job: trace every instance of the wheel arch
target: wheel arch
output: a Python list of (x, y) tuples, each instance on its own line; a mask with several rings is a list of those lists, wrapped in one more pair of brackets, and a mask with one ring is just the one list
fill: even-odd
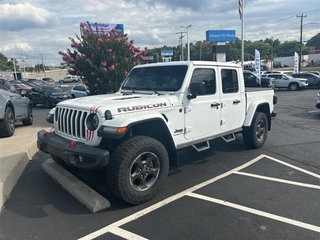
[(9, 107), (10, 107), (13, 113), (15, 119), (15, 110), (12, 102), (8, 101), (6, 104), (6, 108)]
[(143, 135), (151, 137), (157, 140), (163, 144), (167, 150), (169, 156), (170, 162), (170, 164), (175, 165), (176, 160), (177, 158), (176, 147), (172, 136), (169, 130), (169, 128), (167, 124), (167, 118), (163, 115), (161, 115), (165, 118), (153, 118), (138, 122), (135, 122), (129, 125), (129, 131), (131, 131), (133, 136)]
[(268, 122), (268, 129), (270, 132), (271, 128), (271, 124), (270, 107), (268, 103), (269, 102), (257, 101), (251, 104), (247, 112), (246, 118), (243, 126), (245, 127), (249, 127), (251, 125), (255, 112), (263, 112), (267, 116)]

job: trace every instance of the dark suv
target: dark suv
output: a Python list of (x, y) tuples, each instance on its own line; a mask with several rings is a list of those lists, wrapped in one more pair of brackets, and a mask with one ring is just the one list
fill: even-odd
[(64, 91), (61, 87), (57, 86), (36, 86), (31, 89), (31, 93), (29, 95), (30, 100), (34, 108), (37, 104), (44, 104), (46, 108), (51, 108), (58, 103), (67, 99), (70, 99), (70, 94)]
[(264, 87), (274, 88), (275, 86), (275, 78), (269, 77), (261, 77), (261, 86), (260, 85), (257, 81), (257, 77), (254, 73), (250, 72), (252, 71), (244, 70), (243, 75), (244, 77), (245, 87)]
[(308, 86), (311, 87), (316, 87), (320, 88), (320, 76), (317, 75), (312, 73), (306, 72), (302, 72), (300, 73), (296, 73), (291, 75), (292, 77), (297, 78), (304, 78), (308, 80)]

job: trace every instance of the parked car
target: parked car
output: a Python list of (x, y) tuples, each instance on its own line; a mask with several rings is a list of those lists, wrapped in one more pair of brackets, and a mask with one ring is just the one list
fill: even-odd
[(318, 71), (309, 71), (309, 72), (317, 75), (320, 76), (320, 72)]
[(313, 87), (315, 86), (319, 88), (320, 88), (320, 76), (314, 74), (309, 72), (300, 72), (302, 73), (297, 73), (292, 75), (292, 77), (297, 78), (304, 78), (308, 80), (308, 85), (309, 87)]
[(0, 77), (0, 137), (9, 137), (13, 135), (15, 131), (15, 123), (20, 122), (24, 125), (32, 125), (33, 121), (32, 106), (28, 98), (22, 96), (18, 93), (13, 85), (8, 81)]
[(316, 108), (320, 109), (320, 91), (319, 91), (316, 96)]
[(63, 83), (78, 82), (80, 81), (78, 77), (72, 76), (67, 76), (59, 80), (59, 83), (61, 81)]
[(28, 95), (31, 91), (31, 87), (26, 85), (22, 83), (15, 83), (13, 84), (12, 84), (16, 89), (20, 95), (23, 95), (28, 96)]
[(292, 91), (302, 89), (308, 86), (308, 82), (307, 79), (301, 78), (294, 78), (291, 76), (286, 74), (278, 73), (271, 73), (269, 74), (263, 74), (262, 77), (272, 77), (276, 79), (275, 82), (276, 80), (275, 88), (288, 88)]
[(257, 81), (257, 75), (254, 73), (250, 71), (244, 70), (243, 73), (244, 77), (245, 87), (267, 87), (274, 88), (275, 86), (275, 79), (270, 77), (261, 77), (261, 86)]
[(44, 85), (52, 86), (56, 84), (55, 83), (53, 79), (51, 78), (42, 78), (41, 83)]
[(71, 95), (71, 98), (75, 98), (80, 97), (87, 96), (90, 92), (87, 86), (83, 84), (77, 84), (72, 87), (70, 95)]
[(61, 87), (57, 86), (42, 86), (40, 87), (33, 87), (31, 90), (31, 94), (30, 92), (29, 97), (33, 107), (34, 107), (38, 104), (44, 104), (47, 109), (51, 108), (58, 103), (67, 99), (70, 99), (70, 94), (64, 91)]

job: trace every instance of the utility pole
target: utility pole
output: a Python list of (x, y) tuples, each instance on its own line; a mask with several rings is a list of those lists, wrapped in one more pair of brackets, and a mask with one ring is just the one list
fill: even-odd
[(185, 35), (182, 34), (187, 32), (179, 32), (175, 34), (180, 34), (179, 41), (180, 39), (181, 47), (181, 57), (180, 61), (184, 61), (183, 45), (183, 43), (182, 39)]
[(303, 12), (301, 15), (297, 15), (297, 17), (301, 19), (300, 30), (300, 49), (299, 60), (298, 71), (301, 71), (302, 57), (302, 38), (303, 18), (307, 17), (307, 15), (303, 15)]
[(45, 65), (44, 67), (43, 57), (41, 53), (42, 64), (43, 66), (44, 75), (46, 78)]
[(271, 39), (272, 40), (271, 45), (271, 70), (273, 70), (274, 54), (273, 56), (273, 35)]

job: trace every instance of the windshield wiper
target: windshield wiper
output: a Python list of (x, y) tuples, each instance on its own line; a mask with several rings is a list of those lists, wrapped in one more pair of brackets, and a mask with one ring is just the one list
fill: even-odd
[(159, 96), (159, 94), (156, 90), (151, 87), (150, 88), (153, 92), (154, 90), (154, 93), (158, 94)]

